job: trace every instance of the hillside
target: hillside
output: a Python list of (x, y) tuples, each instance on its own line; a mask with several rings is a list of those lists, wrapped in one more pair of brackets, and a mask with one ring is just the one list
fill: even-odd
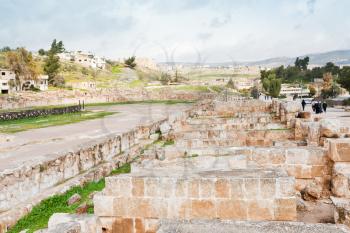
[[(337, 50), (321, 53), (316, 53), (300, 55), (299, 57), (303, 57), (308, 56), (310, 57), (310, 65), (318, 65), (320, 66), (325, 64), (328, 62), (332, 62), (338, 65), (350, 65), (350, 50)], [(296, 57), (276, 57), (274, 58), (270, 58), (262, 60), (242, 62), (242, 61), (227, 62), (213, 63), (206, 63), (201, 65), (207, 65), (215, 67), (216, 66), (232, 66), (230, 65), (239, 66), (260, 66), (275, 67), (283, 65), (286, 66), (294, 64)], [(192, 63), (180, 62), (175, 64), (190, 67), (197, 66), (197, 63)], [(159, 63), (162, 64), (168, 64), (166, 63)]]

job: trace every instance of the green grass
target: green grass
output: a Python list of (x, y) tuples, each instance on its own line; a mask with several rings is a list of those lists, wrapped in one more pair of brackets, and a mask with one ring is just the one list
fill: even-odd
[(125, 173), (130, 173), (131, 171), (131, 164), (129, 163), (127, 163), (117, 169), (113, 170), (110, 175), (115, 175)]
[(59, 115), (53, 115), (43, 116), (32, 118), (14, 120), (2, 121), (0, 123), (0, 133), (14, 133), (28, 130), (32, 129), (48, 127), (53, 126), (62, 125), (80, 122), (82, 121), (95, 119), (104, 117), (110, 115), (117, 113), (115, 112), (97, 112), (85, 111), (83, 112), (71, 113)]
[(133, 101), (115, 102), (111, 102), (93, 103), (85, 104), (86, 108), (87, 107), (104, 106), (115, 105), (136, 104), (165, 104), (169, 105), (176, 104), (181, 104), (179, 103), (185, 104), (194, 103), (194, 101), (180, 100), (146, 100), (144, 101)]
[[(101, 191), (105, 186), (105, 180), (104, 178), (96, 182), (90, 182), (82, 187), (78, 186), (73, 187), (63, 194), (59, 195), (55, 195), (44, 200), (34, 207), (30, 213), (20, 219), (7, 233), (17, 233), (23, 230), (28, 229), (28, 233), (31, 233), (35, 231), (40, 229), (47, 228), (48, 221), (51, 216), (55, 213), (75, 213), (75, 210), (83, 203), (87, 203), (89, 206), (88, 213), (93, 213), (93, 205), (92, 200), (88, 198), (90, 194), (96, 191)], [(127, 163), (122, 166), (112, 171), (111, 175), (126, 173), (130, 173), (130, 163)], [(68, 199), (77, 192), (82, 198), (79, 202), (69, 206), (67, 204)]]
[(162, 146), (165, 147), (165, 146), (174, 145), (175, 141), (173, 140), (168, 140), (164, 142)]
[(117, 65), (115, 67), (114, 65), (111, 69), (111, 71), (113, 74), (117, 74), (121, 73), (122, 69), (123, 68)]
[(178, 90), (187, 91), (202, 92), (209, 92), (209, 90), (207, 86), (203, 86), (191, 85), (186, 85), (184, 86), (176, 86), (175, 89)]

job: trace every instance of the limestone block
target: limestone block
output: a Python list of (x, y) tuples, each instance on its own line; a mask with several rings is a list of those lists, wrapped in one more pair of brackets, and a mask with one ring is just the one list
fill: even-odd
[(334, 210), (334, 217), (335, 223), (340, 224), (344, 224), (350, 227), (350, 199), (345, 198), (341, 198), (331, 197), (331, 199), (335, 207)]
[[(96, 224), (97, 219), (94, 215), (84, 214), (78, 215), (74, 214), (60, 213), (56, 213), (51, 216), (49, 220), (48, 225), (49, 232), (56, 233), (66, 232), (67, 233), (76, 233), (80, 232), (85, 233), (95, 233), (96, 231)], [(76, 229), (76, 231), (70, 231), (71, 227), (67, 228), (67, 231), (60, 231), (60, 228), (65, 225), (69, 225), (74, 226), (72, 229)]]
[(320, 135), (328, 138), (336, 138), (340, 137), (340, 121), (337, 119), (322, 119), (320, 122)]
[(350, 198), (350, 162), (335, 162), (333, 168), (333, 173), (331, 182), (332, 186), (332, 191), (335, 196), (339, 197), (343, 197)]
[(349, 232), (349, 228), (343, 225), (329, 224), (295, 222), (287, 221), (245, 221), (223, 220), (192, 220), (188, 221), (176, 220), (162, 220), (160, 223), (160, 227), (157, 233), (167, 233), (171, 232), (184, 233), (211, 233), (215, 232), (226, 233), (270, 233), (280, 233), (284, 232), (293, 233), (345, 233)]
[(68, 205), (72, 205), (80, 201), (81, 200), (81, 196), (80, 195), (76, 193), (77, 194), (72, 195), (68, 200), (67, 203)]
[(340, 139), (330, 139), (328, 140), (329, 144), (329, 156), (332, 161), (337, 162), (350, 162), (350, 138), (342, 138)]
[(54, 226), (49, 229), (48, 229), (47, 233), (81, 233), (85, 231), (82, 231), (80, 224), (76, 222), (64, 222), (66, 223), (61, 223)]
[(308, 129), (307, 144), (309, 145), (313, 145), (317, 146), (319, 145), (320, 137), (320, 126), (319, 122), (308, 122)]
[(165, 122), (160, 125), (160, 130), (162, 135), (166, 135), (170, 132), (171, 128), (171, 127), (168, 122)]

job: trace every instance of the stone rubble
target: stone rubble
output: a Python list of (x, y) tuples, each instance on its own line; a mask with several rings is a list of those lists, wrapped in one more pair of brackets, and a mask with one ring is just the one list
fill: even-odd
[[(340, 127), (338, 123), (311, 117), (296, 118), (301, 110), (300, 103), (275, 100), (268, 102), (241, 98), (234, 101), (201, 101), (190, 110), (175, 117), (171, 116), (165, 121), (159, 123), (157, 129), (147, 135), (153, 139), (159, 138), (166, 143), (149, 145), (142, 150), (140, 160), (132, 164), (131, 173), (107, 177), (104, 190), (93, 195), (94, 205), (94, 215), (85, 215), (55, 214), (50, 218), (48, 232), (123, 233), (214, 232), (292, 232), (307, 232), (328, 233), (349, 232), (350, 174), (350, 138), (344, 138), (350, 131), (345, 127)], [(297, 222), (298, 211), (308, 211), (308, 204), (323, 199), (328, 203), (330, 197), (335, 208), (334, 221), (338, 224), (309, 224)], [(66, 222), (69, 228), (56, 231), (57, 227)], [(159, 137), (153, 136), (160, 131)]]

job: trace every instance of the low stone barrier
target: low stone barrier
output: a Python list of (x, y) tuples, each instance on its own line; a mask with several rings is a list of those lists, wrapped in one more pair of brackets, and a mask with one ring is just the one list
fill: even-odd
[(296, 221), (296, 204), (294, 194), (294, 178), (288, 177), (285, 173), (274, 170), (264, 170), (254, 169), (226, 171), (191, 171), (184, 175), (181, 171), (171, 170), (146, 170), (129, 174), (125, 174), (106, 178), (106, 186), (103, 192), (94, 196), (95, 213), (99, 218), (102, 225), (98, 229), (106, 229), (105, 232), (118, 232), (114, 227), (118, 227), (117, 217), (126, 218), (155, 219), (184, 219), (188, 220), (201, 219), (211, 219), (260, 220), (279, 220)]
[[(118, 135), (112, 135), (106, 138), (102, 138), (88, 146), (82, 146), (80, 150), (61, 155), (54, 156), (54, 158), (30, 165), (22, 166), (12, 170), (5, 170), (0, 173), (0, 231), (14, 224), (20, 217), (29, 212), (23, 205), (30, 203), (35, 199), (35, 204), (48, 196), (42, 194), (78, 176), (83, 173), (89, 173), (90, 170), (94, 170), (90, 176), (79, 178), (87, 182), (107, 175), (109, 171), (131, 160), (140, 154), (140, 150), (132, 150), (135, 146), (139, 145), (141, 141), (148, 140), (151, 144), (150, 136), (160, 130), (160, 125), (166, 122), (173, 122), (178, 121), (178, 118), (187, 117), (188, 112), (186, 111), (179, 114), (169, 115), (169, 117), (146, 125), (139, 126), (128, 132)], [(13, 211), (15, 206), (19, 208), (24, 207), (24, 210), (17, 211), (15, 216), (6, 213)], [(49, 195), (56, 194), (51, 192)], [(109, 164), (112, 160), (113, 164)], [(36, 198), (40, 195), (40, 199)]]
[(76, 106), (59, 107), (55, 108), (39, 109), (33, 109), (20, 111), (8, 112), (0, 112), (0, 121), (13, 120), (23, 119), (28, 118), (43, 116), (52, 115), (59, 115), (69, 113), (80, 112), (82, 109), (81, 105), (74, 105)]

